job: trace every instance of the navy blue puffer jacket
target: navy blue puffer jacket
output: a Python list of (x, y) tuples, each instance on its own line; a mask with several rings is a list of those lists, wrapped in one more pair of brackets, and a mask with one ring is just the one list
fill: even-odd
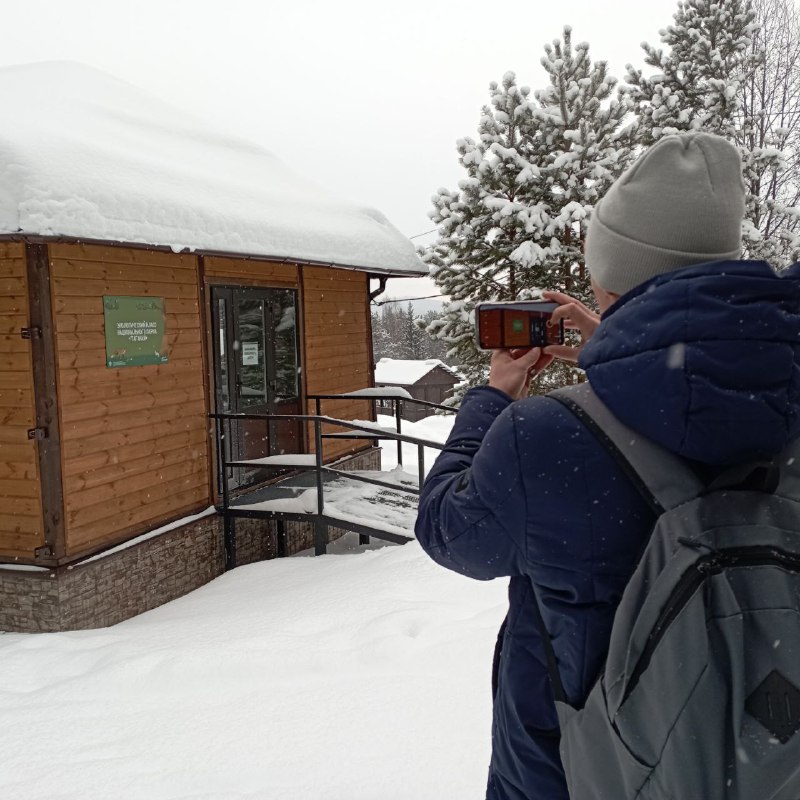
[[(467, 393), (445, 448), (431, 470), (423, 488), (416, 531), (423, 548), (440, 564), (477, 580), (509, 576), (509, 610), (499, 638), (495, 664), (493, 749), (487, 797), (491, 800), (565, 800), (568, 796), (558, 752), (559, 733), (537, 621), (540, 612), (552, 639), (566, 693), (573, 704), (581, 706), (605, 659), (614, 612), (654, 522), (651, 512), (603, 448), (566, 408), (544, 396), (513, 402), (502, 392), (485, 386)], [(596, 393), (625, 424), (692, 462), (699, 473), (711, 475), (721, 466), (778, 453), (800, 433), (800, 265), (777, 276), (766, 263), (741, 261), (696, 265), (652, 280), (621, 298), (605, 315), (596, 334), (584, 349), (580, 361)]]

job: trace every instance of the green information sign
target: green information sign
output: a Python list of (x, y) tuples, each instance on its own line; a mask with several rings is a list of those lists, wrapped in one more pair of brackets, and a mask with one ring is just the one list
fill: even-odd
[(165, 322), (164, 299), (152, 297), (103, 296), (107, 361), (107, 367), (122, 367), (160, 364), (169, 361), (165, 352)]

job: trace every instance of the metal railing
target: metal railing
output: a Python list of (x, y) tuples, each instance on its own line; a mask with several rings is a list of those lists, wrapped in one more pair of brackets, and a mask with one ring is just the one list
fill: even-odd
[[(376, 402), (380, 400), (384, 401), (391, 400), (393, 405), (392, 414), (386, 416), (393, 416), (397, 427), (398, 434), (402, 434), (402, 406), (404, 402), (419, 406), (430, 408), (449, 413), (454, 413), (458, 412), (458, 407), (453, 407), (422, 400), (416, 398), (400, 396), (393, 394), (382, 395), (364, 394), (356, 392), (341, 394), (321, 394), (307, 395), (307, 400), (314, 400), (316, 415), (321, 415), (321, 400), (341, 400), (345, 399), (370, 400), (373, 404), (373, 416), (377, 416)], [(403, 464), (402, 443), (398, 441), (397, 458), (399, 466)]]
[[(361, 543), (368, 543), (370, 536), (397, 543), (409, 541), (408, 537), (367, 524), (339, 518), (327, 514), (325, 508), (324, 477), (333, 475), (369, 485), (418, 496), (425, 476), (425, 447), (442, 450), (442, 443), (403, 434), (400, 404), (395, 402), (395, 418), (398, 430), (394, 431), (368, 424), (322, 415), (320, 401), (325, 400), (362, 399), (413, 402), (451, 412), (458, 410), (419, 400), (389, 396), (360, 396), (351, 393), (343, 395), (312, 395), (307, 399), (315, 401), (316, 414), (298, 414), (212, 413), (208, 415), (215, 423), (218, 468), (221, 481), (221, 511), (224, 521), (226, 570), (236, 566), (236, 518), (262, 518), (311, 522), (314, 526), (315, 555), (326, 552), (328, 526), (332, 525), (359, 533)], [(324, 464), (323, 441), (327, 438), (347, 438), (396, 440), (398, 448), (398, 465), (402, 465), (402, 444), (416, 445), (417, 449), (418, 483), (416, 487), (382, 480), (335, 468), (336, 462)], [(252, 508), (231, 501), (263, 488), (265, 484), (236, 491), (229, 486), (229, 472), (245, 468), (250, 470), (283, 468), (292, 470), (292, 474), (311, 471), (315, 472), (316, 512), (304, 513)], [(266, 463), (257, 463), (263, 459), (240, 459), (228, 457), (229, 443), (240, 439), (231, 435), (233, 426), (244, 421), (264, 421), (267, 432), (272, 422), (303, 423), (313, 425), (314, 464), (299, 464), (291, 456), (306, 454), (291, 454), (281, 462), (281, 456), (270, 457)], [(323, 433), (323, 425), (344, 428), (345, 433)], [(279, 486), (283, 477), (270, 485)]]

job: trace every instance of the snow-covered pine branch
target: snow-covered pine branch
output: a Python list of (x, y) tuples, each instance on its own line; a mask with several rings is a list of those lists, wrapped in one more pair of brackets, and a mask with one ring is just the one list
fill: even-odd
[[(589, 289), (583, 261), (583, 239), (591, 209), (632, 158), (630, 132), (622, 128), (633, 107), (626, 91), (619, 91), (604, 62), (592, 63), (586, 42), (573, 46), (571, 28), (565, 27), (562, 38), (546, 46), (542, 62), (549, 84), (537, 93), (518, 83), (514, 72), (506, 72), (501, 82), (489, 85), (490, 103), (481, 110), (477, 139), (463, 138), (457, 142), (458, 159), (466, 174), (456, 191), (440, 189), (433, 198), (432, 220), (439, 226), (440, 237), (422, 253), (441, 292), (454, 300), (427, 329), (450, 345), (448, 357), (466, 377), (463, 390), (486, 381), (489, 355), (476, 349), (471, 311), (479, 301), (523, 298), (540, 289), (564, 289), (586, 299)], [(556, 373), (556, 380), (564, 382), (568, 376)]]
[(747, 190), (745, 223), (743, 227), (743, 256), (750, 258), (764, 258), (780, 269), (800, 256), (800, 24), (793, 0), (687, 0), (679, 3), (671, 25), (661, 32), (663, 49), (644, 43), (645, 62), (654, 72), (648, 76), (629, 65), (627, 74), (637, 114), (635, 134), (637, 144), (646, 147), (669, 133), (703, 129), (723, 136), (738, 146), (742, 157), (744, 182)]

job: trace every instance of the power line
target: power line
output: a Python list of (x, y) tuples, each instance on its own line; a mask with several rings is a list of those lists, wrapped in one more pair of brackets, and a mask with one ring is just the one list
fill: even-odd
[(433, 229), (413, 236), (407, 237), (412, 240), (438, 231), (438, 228)]
[(389, 303), (408, 302), (425, 299), (441, 298), (444, 300), (444, 296), (440, 294), (432, 295), (420, 297), (405, 298), (389, 299), (381, 301), (373, 301), (372, 305), (381, 306)]

